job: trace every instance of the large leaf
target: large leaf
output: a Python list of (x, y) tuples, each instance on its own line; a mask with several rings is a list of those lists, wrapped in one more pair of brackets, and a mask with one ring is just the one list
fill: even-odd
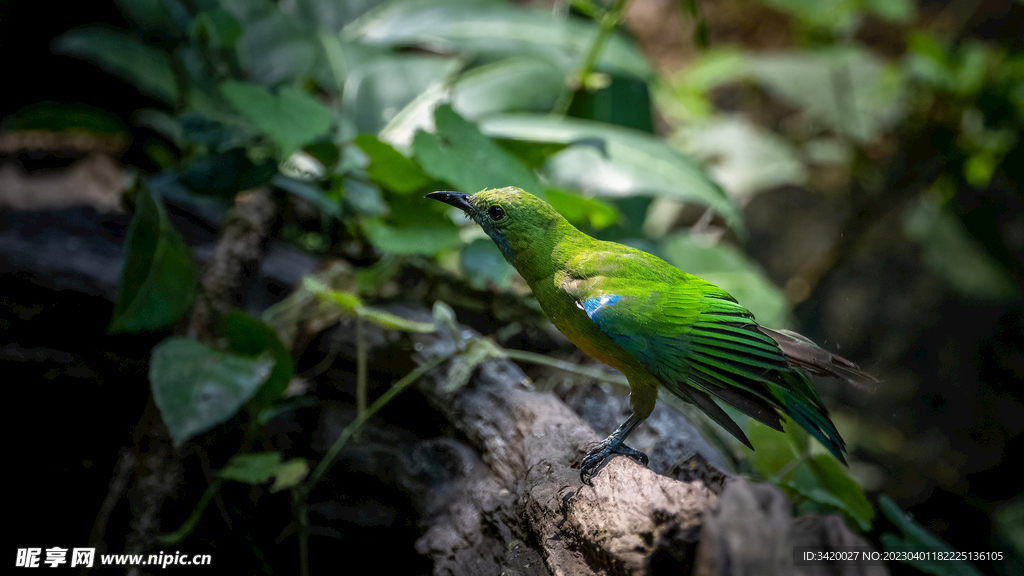
[(249, 402), (248, 407), (251, 413), (257, 414), (277, 401), (285, 391), (293, 375), (293, 363), (291, 353), (280, 340), (276, 332), (268, 325), (241, 312), (231, 312), (221, 317), (221, 330), (228, 340), (230, 349), (233, 353), (244, 356), (255, 357), (268, 353), (274, 358), (274, 366), (268, 378)]
[(463, 119), (448, 105), (437, 107), (435, 113), (436, 133), (418, 132), (414, 139), (413, 149), (417, 161), (430, 176), (447, 182), (460, 192), (470, 194), (486, 188), (517, 186), (535, 194), (544, 195), (544, 189), (535, 175), (523, 162), (496, 143), (482, 134), (477, 126)]
[(153, 349), (149, 377), (155, 402), (175, 444), (180, 445), (189, 439), (210, 429), (234, 416), (269, 377), (275, 362), (272, 354), (267, 353), (256, 358), (246, 357), (220, 352), (194, 340), (174, 337), (166, 339)]
[(551, 110), (565, 85), (565, 73), (549, 62), (535, 57), (515, 56), (472, 69), (460, 75), (451, 89), (451, 102), (454, 109), (463, 117), (474, 120), (493, 114), (515, 112), (546, 112)]
[(275, 8), (270, 2), (223, 2), (224, 7), (241, 25), (242, 35), (237, 44), (238, 57), (250, 80), (265, 87), (304, 78), (318, 62), (319, 47), (315, 36), (293, 15)]
[(819, 454), (809, 458), (793, 471), (791, 485), (797, 492), (813, 501), (839, 510), (863, 531), (869, 531), (875, 518), (875, 511), (859, 486), (846, 473), (838, 462), (829, 454)]
[(385, 253), (412, 255), (432, 255), (458, 247), (461, 242), (459, 235), (458, 228), (450, 224), (436, 223), (411, 224), (406, 226), (395, 226), (376, 220), (370, 220), (363, 225), (363, 230), (372, 244)]
[(180, 182), (198, 194), (223, 197), (230, 199), (238, 192), (266, 184), (277, 174), (277, 164), (271, 160), (264, 160), (257, 164), (250, 159), (243, 148), (233, 148), (222, 153), (198, 155), (180, 166)]
[(157, 98), (168, 104), (176, 104), (180, 95), (169, 55), (133, 37), (107, 29), (76, 29), (68, 32), (54, 41), (53, 49), (55, 53), (71, 55), (93, 62), (110, 73), (122, 78), (135, 85), (140, 91)]
[(370, 134), (361, 134), (354, 139), (354, 144), (360, 148), (367, 156), (370, 162), (366, 169), (367, 175), (382, 186), (391, 191), (401, 193), (411, 193), (420, 189), (429, 183), (429, 179), (417, 164), (387, 144)]
[(378, 133), (402, 111), (433, 87), (436, 91), (446, 85), (462, 64), (457, 59), (417, 54), (394, 54), (370, 59), (361, 65), (354, 68), (345, 81), (343, 108), (347, 116), (352, 117), (359, 133)]
[(755, 56), (748, 61), (754, 78), (769, 90), (840, 133), (862, 142), (873, 140), (884, 130), (893, 125), (901, 116), (903, 107), (902, 84), (895, 68), (888, 68), (876, 57), (864, 50), (852, 49), (819, 52), (803, 52), (783, 53)]
[(747, 197), (764, 190), (787, 184), (801, 184), (807, 179), (807, 171), (792, 145), (776, 134), (758, 127), (752, 122), (740, 116), (720, 116), (703, 123), (690, 123), (679, 131), (678, 136), (683, 142), (683, 148), (707, 163), (711, 174), (733, 198)]
[(746, 422), (747, 433), (756, 450), (747, 452), (749, 460), (761, 474), (793, 496), (799, 496), (803, 502), (802, 509), (826, 512), (840, 511), (850, 524), (863, 532), (870, 530), (875, 517), (875, 511), (859, 486), (848, 475), (831, 454), (807, 455), (809, 435), (788, 417), (784, 422), (785, 433), (781, 433), (751, 419)]
[(143, 179), (136, 195), (136, 210), (127, 232), (127, 253), (119, 284), (119, 293), (108, 330), (112, 333), (154, 330), (162, 328), (180, 317), (192, 304), (198, 279), (196, 268), (191, 252), (179, 233), (168, 220), (162, 201), (152, 194)]
[[(529, 10), (502, 4), (469, 6), (449, 3), (417, 7), (399, 3), (377, 13), (345, 31), (346, 36), (361, 39), (367, 43), (394, 46), (419, 46), (442, 52), (460, 51), (492, 58), (528, 54), (547, 59), (567, 73), (578, 68), (597, 32), (597, 28), (592, 21), (575, 18), (557, 18), (548, 10)], [(606, 44), (597, 61), (597, 68), (604, 71), (621, 72), (649, 79), (652, 73), (642, 55), (621, 36), (615, 35)]]
[(666, 142), (646, 133), (597, 122), (544, 115), (522, 114), (507, 114), (484, 119), (480, 123), (480, 130), (490, 137), (571, 145), (549, 158), (543, 170), (556, 184), (600, 195), (616, 197), (663, 194), (707, 206), (723, 216), (730, 226), (742, 231), (742, 221), (738, 211), (721, 190), (695, 161), (672, 147)]
[(269, 135), (281, 148), (282, 156), (286, 157), (303, 145), (328, 131), (332, 118), (331, 111), (311, 96), (291, 86), (283, 86), (275, 96), (260, 86), (230, 79), (220, 85), (220, 92), (237, 110), (245, 115), (258, 127)]

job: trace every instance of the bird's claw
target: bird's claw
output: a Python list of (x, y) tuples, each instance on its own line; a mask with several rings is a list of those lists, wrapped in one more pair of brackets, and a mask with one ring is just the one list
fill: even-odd
[(624, 455), (640, 463), (644, 466), (648, 465), (649, 460), (647, 455), (620, 442), (616, 443), (605, 440), (600, 443), (583, 458), (580, 469), (580, 479), (584, 484), (592, 485), (591, 480), (596, 474), (607, 462), (613, 455)]

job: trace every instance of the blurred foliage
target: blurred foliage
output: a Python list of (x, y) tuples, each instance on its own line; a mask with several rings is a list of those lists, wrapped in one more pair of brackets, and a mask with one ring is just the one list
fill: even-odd
[[(720, 46), (698, 53), (681, 74), (657, 76), (631, 42), (616, 30), (628, 2), (571, 1), (572, 13), (520, 7), (498, 0), (121, 0), (130, 29), (76, 28), (55, 40), (54, 51), (91, 61), (162, 105), (134, 113), (135, 123), (160, 135), (142, 145), (160, 173), (140, 179), (119, 296), (110, 331), (158, 330), (184, 315), (194, 296), (196, 271), (184, 243), (168, 221), (160, 196), (219, 217), (237, 192), (266, 184), (317, 209), (320, 237), (301, 241), (320, 250), (344, 240), (366, 245), (373, 261), (427, 257), (460, 273), (477, 289), (504, 290), (511, 284), (512, 271), (472, 225), (422, 194), (442, 188), (470, 193), (486, 187), (519, 186), (549, 199), (575, 226), (657, 252), (672, 263), (725, 287), (768, 325), (786, 325), (791, 306), (758, 266), (726, 240), (746, 237), (739, 206), (757, 193), (783, 184), (807, 184), (811, 173), (825, 166), (863, 175), (850, 199), (855, 211), (906, 200), (905, 233), (921, 245), (927, 264), (965, 295), (995, 300), (1019, 297), (1020, 262), (975, 240), (978, 233), (955, 211), (958, 195), (1004, 179), (1024, 126), (1024, 52), (991, 42), (945, 39), (911, 25), (917, 11), (910, 0), (763, 0), (793, 18), (798, 46), (770, 53)], [(151, 381), (158, 406), (179, 443), (229, 419), (248, 402), (258, 413), (278, 400), (292, 375), (291, 359), (270, 326), (233, 314), (221, 325), (223, 340), (209, 344), (170, 338), (153, 350)], [(871, 529), (875, 511), (831, 456), (811, 453), (806, 436), (751, 432), (758, 449), (749, 458), (757, 472), (779, 484), (807, 509), (840, 511), (857, 530)], [(927, 127), (955, 135), (938, 141), (940, 165), (906, 158), (910, 180), (893, 179), (870, 167), (878, 150)], [(221, 478), (292, 488), (308, 468), (272, 454), (240, 454), (221, 474)], [(92, 131), (120, 130), (103, 110), (76, 109), (65, 114), (36, 106), (14, 114), (15, 127), (51, 130), (71, 124)], [(363, 304), (356, 293), (376, 290), (388, 275), (369, 274), (357, 289), (337, 291), (312, 282), (305, 289), (330, 300), (344, 313), (398, 329), (421, 329)], [(791, 117), (772, 126), (717, 104), (716, 93), (734, 86), (752, 87), (788, 110)], [(876, 19), (898, 26), (906, 51), (895, 58), (857, 40), (857, 32)], [(680, 5), (697, 22), (696, 43), (707, 45), (709, 31), (698, 1)], [(654, 95), (671, 134), (656, 137), (649, 93)], [(697, 226), (693, 233), (679, 232), (680, 223)]]

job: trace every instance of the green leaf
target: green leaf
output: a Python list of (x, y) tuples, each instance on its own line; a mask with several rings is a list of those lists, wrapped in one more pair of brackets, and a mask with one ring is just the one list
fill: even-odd
[(604, 78), (604, 85), (596, 89), (585, 89), (575, 92), (568, 112), (569, 116), (611, 124), (649, 133), (654, 132), (650, 95), (647, 82), (633, 76), (629, 76), (602, 74), (590, 78)]
[(553, 108), (565, 83), (565, 73), (549, 62), (535, 57), (516, 56), (473, 68), (460, 75), (451, 88), (451, 104), (460, 115), (469, 119), (476, 119), (498, 113), (521, 112), (547, 112)]
[(391, 191), (405, 194), (414, 192), (426, 186), (430, 181), (417, 164), (387, 144), (370, 134), (360, 134), (353, 142), (369, 157), (370, 163), (366, 170), (369, 177), (386, 189)]
[(462, 248), (459, 257), (460, 268), (467, 279), (474, 288), (483, 289), (492, 286), (499, 288), (506, 288), (509, 284), (513, 269), (507, 262), (492, 241), (483, 239), (478, 239)]
[(799, 493), (807, 498), (840, 510), (847, 517), (855, 521), (862, 531), (866, 532), (870, 530), (875, 517), (875, 511), (856, 482), (849, 478), (836, 460), (829, 454), (818, 454), (805, 461), (794, 471), (791, 484)]
[(862, 49), (850, 48), (821, 52), (796, 52), (754, 56), (750, 64), (750, 70), (756, 80), (767, 89), (838, 132), (861, 142), (870, 142), (886, 129), (894, 125), (903, 115), (903, 85), (897, 68), (886, 65), (870, 52)]
[[(919, 553), (923, 551), (934, 551), (955, 554), (955, 549), (931, 533), (899, 508), (892, 499), (883, 494), (878, 500), (879, 508), (884, 516), (901, 531), (899, 535), (888, 532), (881, 535), (882, 544), (887, 552), (898, 552)], [(961, 560), (939, 562), (899, 558), (900, 561), (928, 574), (936, 576), (979, 576), (982, 574), (968, 562)]]
[(759, 127), (741, 116), (723, 116), (714, 117), (705, 122), (691, 122), (680, 130), (678, 135), (683, 144), (683, 148), (709, 165), (709, 172), (733, 198), (749, 197), (758, 192), (788, 184), (801, 185), (807, 180), (807, 170), (793, 146), (779, 135)]
[(212, 46), (227, 48), (233, 48), (241, 36), (242, 28), (238, 21), (227, 11), (218, 8), (211, 10), (206, 10), (196, 15), (192, 22), (190, 33), (194, 38), (199, 38), (209, 42)]
[(781, 471), (788, 470), (794, 460), (800, 457), (800, 452), (794, 445), (791, 433), (800, 427), (790, 421), (784, 423), (784, 432), (780, 432), (748, 417), (745, 427), (748, 437), (755, 449), (746, 451), (747, 458), (758, 472), (763, 476), (776, 483), (781, 482), (782, 478), (773, 478)]
[(169, 55), (137, 39), (109, 29), (74, 29), (59, 37), (54, 42), (53, 49), (55, 53), (69, 55), (93, 62), (108, 72), (126, 80), (137, 87), (141, 92), (157, 98), (167, 104), (176, 104), (179, 99), (178, 86)]
[(560, 190), (548, 188), (547, 193), (547, 200), (559, 213), (576, 226), (588, 225), (593, 228), (599, 230), (615, 224), (618, 220), (618, 213), (614, 207), (597, 198), (584, 198), (576, 194), (564, 192)]
[(261, 452), (259, 453), (247, 453), (234, 455), (218, 473), (218, 477), (251, 485), (259, 485), (270, 481), (276, 474), (282, 462), (282, 454), (278, 452)]
[[(358, 26), (347, 29), (346, 33), (367, 43), (391, 46), (420, 46), (436, 52), (460, 51), (492, 58), (527, 54), (547, 59), (566, 73), (575, 70), (585, 55), (598, 29), (591, 20), (555, 17), (550, 10), (532, 10), (515, 7), (500, 3), (476, 6), (449, 3), (416, 7), (396, 3), (392, 8), (383, 10), (364, 20)], [(597, 62), (597, 68), (602, 71), (627, 73), (649, 80), (653, 75), (643, 56), (622, 35), (613, 35), (602, 50)]]
[(875, 517), (875, 511), (859, 486), (830, 454), (818, 454), (807, 457), (809, 435), (791, 419), (786, 418), (783, 425), (785, 432), (781, 433), (751, 419), (746, 425), (748, 436), (755, 447), (754, 451), (747, 451), (748, 458), (758, 472), (793, 496), (798, 496), (813, 504), (813, 508), (821, 509), (827, 512), (840, 511), (849, 523), (865, 533), (870, 530)]
[(127, 231), (126, 258), (119, 282), (119, 292), (108, 331), (112, 333), (149, 331), (163, 328), (183, 315), (191, 306), (198, 280), (196, 266), (190, 250), (179, 233), (168, 220), (162, 201), (151, 193), (145, 181), (141, 179), (136, 198), (136, 211)]
[(309, 464), (307, 460), (300, 458), (295, 458), (280, 464), (275, 472), (275, 480), (270, 489), (270, 493), (276, 493), (297, 486), (305, 479), (309, 472)]
[(305, 459), (297, 458), (282, 462), (283, 457), (280, 452), (253, 453), (235, 454), (217, 474), (220, 478), (252, 485), (260, 485), (268, 482), (273, 478), (274, 482), (270, 488), (270, 492), (274, 493), (291, 488), (298, 485), (309, 473), (309, 464)]
[(187, 187), (199, 194), (231, 198), (238, 192), (260, 186), (270, 182), (277, 172), (277, 164), (270, 159), (256, 164), (247, 155), (243, 148), (235, 148), (219, 154), (205, 154), (197, 156), (180, 167), (180, 180)]
[(440, 95), (446, 91), (449, 83), (463, 63), (455, 59), (417, 54), (391, 54), (371, 59), (354, 69), (345, 80), (343, 107), (345, 114), (353, 119), (358, 132), (376, 134), (414, 103), (428, 95), (433, 91)]
[(665, 239), (662, 246), (664, 258), (674, 266), (713, 283), (732, 295), (741, 304), (753, 313), (760, 324), (767, 326), (783, 326), (787, 324), (789, 313), (789, 304), (782, 292), (768, 279), (758, 265), (733, 247), (719, 244), (713, 245), (699, 244), (688, 234), (677, 234)]
[(463, 119), (446, 104), (435, 109), (436, 133), (432, 134), (420, 131), (415, 135), (413, 147), (415, 158), (430, 176), (447, 182), (460, 192), (471, 194), (483, 189), (510, 186), (517, 186), (535, 194), (542, 195), (544, 188), (531, 170), (517, 158), (480, 132), (477, 126)]
[(163, 341), (152, 350), (149, 377), (155, 402), (175, 444), (179, 445), (191, 438), (207, 431), (233, 417), (270, 376), (274, 363), (272, 354), (267, 353), (257, 358), (251, 358), (220, 352), (194, 340), (172, 337)]
[(281, 10), (269, 2), (226, 2), (220, 3), (242, 26), (242, 35), (235, 46), (241, 67), (252, 82), (265, 86), (274, 86), (282, 83), (298, 81), (313, 72), (320, 50), (316, 37), (289, 10)]
[(221, 317), (221, 331), (228, 340), (231, 352), (243, 356), (256, 357), (268, 353), (274, 358), (274, 366), (266, 381), (248, 403), (248, 408), (252, 414), (257, 414), (262, 410), (271, 406), (281, 397), (293, 377), (293, 360), (290, 352), (280, 340), (276, 332), (268, 325), (241, 312), (231, 312)]
[(408, 255), (436, 255), (437, 253), (457, 248), (461, 242), (458, 230), (453, 224), (435, 223), (412, 224), (400, 227), (390, 225), (378, 220), (369, 220), (363, 224), (363, 230), (367, 237), (374, 246), (386, 253)]
[(229, 79), (220, 85), (220, 92), (238, 111), (245, 115), (261, 130), (268, 134), (281, 148), (282, 156), (286, 157), (303, 145), (326, 133), (330, 127), (332, 119), (331, 111), (312, 96), (291, 86), (283, 86), (275, 96), (261, 86)]
[(390, 209), (380, 189), (374, 185), (353, 177), (344, 177), (342, 181), (342, 192), (344, 201), (360, 215), (375, 216), (387, 215)]
[(737, 209), (697, 163), (662, 140), (646, 133), (597, 122), (564, 118), (546, 115), (508, 114), (485, 119), (480, 124), (481, 131), (490, 137), (538, 142), (568, 144), (567, 148), (549, 158), (543, 171), (557, 185), (609, 197), (662, 194), (704, 205), (721, 214), (733, 229), (743, 230), (741, 217)]

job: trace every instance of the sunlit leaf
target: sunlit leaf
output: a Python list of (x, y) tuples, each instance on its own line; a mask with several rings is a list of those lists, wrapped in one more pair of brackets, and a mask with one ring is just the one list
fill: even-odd
[(433, 88), (437, 89), (439, 95), (447, 93), (447, 85), (462, 64), (458, 59), (418, 54), (391, 54), (369, 59), (350, 73), (345, 80), (343, 111), (354, 120), (356, 128), (360, 133), (378, 133), (417, 100), (422, 98)]
[(553, 182), (559, 185), (602, 196), (616, 197), (664, 194), (707, 206), (723, 216), (732, 227), (742, 230), (742, 220), (736, 208), (696, 162), (664, 141), (650, 134), (597, 122), (543, 115), (509, 114), (483, 119), (479, 125), (482, 132), (491, 137), (566, 144), (571, 146), (549, 158), (543, 170)]
[(168, 219), (161, 199), (153, 195), (143, 180), (136, 195), (136, 212), (128, 228), (126, 244), (126, 257), (119, 283), (119, 293), (108, 330), (112, 333), (135, 332), (160, 329), (182, 316), (191, 306), (198, 280), (196, 266), (190, 249)]
[(181, 444), (193, 437), (209, 430), (233, 417), (269, 377), (275, 362), (272, 354), (267, 353), (255, 359), (217, 351), (195, 340), (173, 337), (160, 342), (152, 351), (149, 376), (154, 400), (175, 444)]
[(436, 133), (418, 132), (414, 140), (413, 150), (417, 161), (430, 176), (448, 182), (458, 191), (465, 193), (474, 193), (485, 188), (496, 188), (508, 186), (517, 186), (535, 194), (543, 195), (544, 189), (533, 172), (517, 158), (480, 132), (476, 125), (463, 119), (448, 106), (440, 106), (435, 110)]
[(707, 163), (709, 171), (714, 178), (732, 197), (743, 197), (784, 184), (801, 184), (807, 179), (807, 171), (791, 144), (776, 134), (760, 128), (742, 117), (720, 117), (701, 123), (691, 123), (680, 131), (677, 136), (686, 150)]
[[(383, 10), (345, 31), (347, 37), (359, 38), (368, 43), (392, 46), (420, 46), (441, 52), (460, 51), (493, 57), (529, 54), (547, 59), (566, 72), (577, 69), (597, 31), (593, 21), (576, 18), (560, 18), (553, 16), (549, 10), (530, 10), (503, 4), (471, 6), (448, 3), (415, 7), (398, 3), (391, 9)], [(642, 55), (622, 36), (614, 35), (603, 48), (597, 63), (597, 69), (627, 73), (646, 79), (653, 75)]]
[(514, 112), (545, 112), (551, 110), (564, 87), (565, 73), (549, 62), (538, 58), (512, 57), (478, 67), (461, 74), (451, 88), (451, 104), (460, 115), (468, 119), (477, 119), (491, 114)]

